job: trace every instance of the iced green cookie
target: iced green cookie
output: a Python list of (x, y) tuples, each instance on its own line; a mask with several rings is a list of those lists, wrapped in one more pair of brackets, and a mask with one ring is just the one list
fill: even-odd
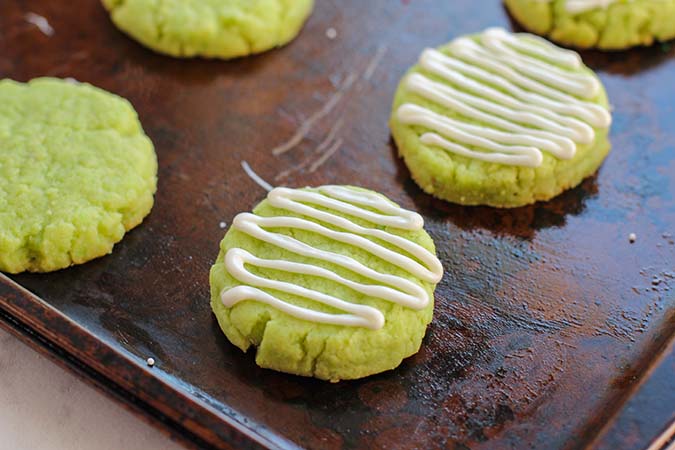
[(312, 9), (314, 0), (112, 0), (102, 0), (117, 27), (146, 46), (156, 51), (177, 57), (233, 58), (261, 52), (286, 44), (298, 34)]
[(363, 189), (339, 186), (326, 186), (314, 189), (275, 188), (253, 212), (238, 215), (220, 245), (221, 251), (210, 273), (211, 305), (221, 327), (229, 340), (243, 351), (252, 346), (257, 347), (256, 361), (259, 366), (289, 373), (334, 381), (359, 378), (395, 368), (407, 357), (417, 352), (433, 313), (433, 291), (442, 276), (442, 267), (436, 256), (433, 242), (423, 228), (423, 219), (416, 213), (402, 209), (379, 194)]
[(665, 41), (675, 38), (675, 0), (503, 0), (514, 18), (527, 30), (547, 37), (562, 44), (582, 48), (597, 48), (605, 50), (619, 50), (642, 45), (650, 45), (655, 41)]
[(390, 124), (394, 140), (413, 178), (423, 190), (439, 198), (466, 205), (488, 205), (498, 207), (516, 207), (551, 198), (576, 185), (596, 171), (609, 151), (608, 131), (611, 121), (606, 94), (600, 81), (582, 62), (577, 53), (559, 48), (536, 36), (527, 34), (512, 34), (502, 29), (494, 28), (477, 35), (459, 38), (440, 48), (424, 50), (417, 64), (404, 77), (395, 96)]
[(86, 84), (72, 84), (62, 80), (43, 78), (24, 84), (9, 80), (0, 80), (0, 271), (15, 273), (26, 271), (47, 272), (82, 263), (109, 253), (126, 231), (138, 225), (151, 210), (156, 186), (157, 163), (153, 145), (143, 131), (133, 107), (126, 100)]

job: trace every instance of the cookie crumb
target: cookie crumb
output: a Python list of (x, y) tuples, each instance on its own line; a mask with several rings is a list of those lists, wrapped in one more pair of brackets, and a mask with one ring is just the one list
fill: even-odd
[(331, 27), (326, 30), (326, 37), (331, 40), (332, 40), (336, 39), (337, 35), (337, 33), (336, 29)]
[(146, 362), (149, 367), (153, 367), (155, 364), (155, 359), (151, 357), (147, 358)]
[(630, 243), (635, 243), (637, 239), (637, 235), (634, 233), (630, 233), (628, 237)]

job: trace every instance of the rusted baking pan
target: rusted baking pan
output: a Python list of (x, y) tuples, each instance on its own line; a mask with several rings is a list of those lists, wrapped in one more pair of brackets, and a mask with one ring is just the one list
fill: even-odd
[[(24, 80), (45, 75), (77, 78), (124, 96), (134, 104), (157, 149), (160, 165), (159, 188), (153, 213), (108, 256), (84, 265), (46, 275), (22, 275), (0, 280), (1, 323), (157, 423), (198, 447), (347, 449), (356, 448), (579, 448), (591, 445), (641, 449), (666, 426), (675, 408), (675, 378), (668, 344), (675, 334), (675, 105), (675, 51), (667, 45), (613, 54), (586, 53), (583, 58), (604, 79), (613, 107), (612, 152), (597, 175), (551, 202), (510, 210), (456, 206), (432, 199), (413, 184), (390, 141), (387, 121), (397, 81), (423, 48), (492, 26), (512, 26), (499, 1), (445, 0), (319, 0), (314, 14), (299, 38), (286, 48), (231, 62), (176, 60), (147, 51), (115, 29), (97, 0), (3, 0), (0, 4), (0, 76)], [(238, 212), (250, 210), (266, 194), (240, 169), (243, 160), (271, 184), (282, 185), (356, 184), (374, 189), (423, 214), (447, 272), (437, 291), (435, 317), (420, 352), (396, 370), (358, 381), (333, 384), (257, 369), (252, 354), (243, 354), (224, 339), (209, 309), (208, 271), (217, 254), (223, 228)], [(317, 119), (305, 139), (292, 150), (276, 158), (270, 150), (286, 142), (309, 117)], [(344, 122), (333, 155), (315, 152), (337, 120)], [(24, 20), (29, 11), (45, 16), (55, 31), (50, 37)], [(325, 115), (315, 115), (339, 91), (336, 106)], [(149, 356), (157, 361), (153, 369), (144, 364)], [(333, 40), (325, 32), (332, 27), (337, 34)]]

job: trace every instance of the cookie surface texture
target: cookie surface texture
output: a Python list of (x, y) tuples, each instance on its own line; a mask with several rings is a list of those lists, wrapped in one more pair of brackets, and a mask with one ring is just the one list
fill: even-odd
[(286, 44), (297, 36), (313, 8), (314, 0), (102, 0), (115, 25), (121, 30), (150, 49), (176, 57), (199, 57), (228, 59), (262, 52)]
[(220, 245), (220, 253), (210, 275), (212, 308), (224, 333), (233, 344), (244, 351), (256, 346), (256, 361), (259, 366), (288, 373), (334, 381), (359, 378), (395, 368), (405, 359), (418, 351), (433, 313), (434, 289), (442, 275), (442, 266), (436, 257), (433, 241), (423, 228), (423, 220), (418, 214), (400, 208), (380, 194), (358, 188), (339, 186), (326, 186), (318, 188), (294, 189), (276, 188), (252, 212), (238, 215)]
[(135, 111), (129, 102), (117, 96), (86, 84), (73, 84), (62, 80), (43, 78), (24, 84), (9, 80), (0, 81), (0, 271), (12, 273), (54, 271), (108, 254), (127, 231), (138, 225), (151, 210), (156, 187), (157, 161), (153, 145), (144, 132)]
[(631, 47), (650, 45), (657, 41), (666, 41), (675, 38), (675, 0), (505, 0), (505, 4), (513, 17), (528, 31), (539, 34), (564, 45), (582, 48), (596, 48), (604, 50), (623, 50)]
[(496, 207), (515, 207), (550, 199), (578, 184), (597, 170), (610, 150), (608, 134), (611, 121), (606, 94), (598, 77), (585, 66), (577, 53), (559, 48), (539, 37), (529, 34), (513, 34), (497, 27), (477, 35), (461, 37), (442, 47), (423, 50), (418, 63), (404, 77), (395, 95), (390, 127), (400, 154), (418, 185), (426, 192), (444, 200), (465, 205), (488, 205)]

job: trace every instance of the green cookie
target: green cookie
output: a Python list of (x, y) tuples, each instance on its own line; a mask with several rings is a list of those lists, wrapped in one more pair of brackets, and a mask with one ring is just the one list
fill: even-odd
[(570, 46), (581, 48), (597, 48), (605, 50), (619, 50), (642, 45), (650, 45), (655, 41), (665, 41), (675, 38), (675, 0), (613, 0), (608, 1), (594, 0), (504, 0), (508, 9), (515, 19), (527, 30), (547, 37), (554, 41)]
[(442, 268), (435, 254), (434, 243), (423, 228), (423, 221), (419, 215), (401, 209), (381, 195), (359, 188), (332, 186), (318, 188), (292, 189), (277, 188), (249, 214), (238, 214), (220, 245), (221, 251), (210, 273), (211, 305), (221, 327), (229, 340), (243, 351), (252, 346), (257, 347), (256, 361), (259, 366), (289, 373), (334, 381), (359, 378), (395, 368), (405, 359), (418, 351), (433, 313), (433, 291), (442, 274)]
[(72, 84), (62, 80), (43, 78), (24, 84), (9, 80), (0, 80), (0, 271), (15, 273), (24, 271), (47, 272), (86, 262), (111, 252), (114, 244), (121, 240), (126, 231), (138, 225), (151, 210), (156, 186), (157, 161), (152, 143), (143, 132), (136, 113), (127, 100), (85, 84)]
[(534, 35), (515, 34), (496, 28), (477, 35), (459, 38), (436, 50), (428, 49), (423, 52), (418, 63), (405, 76), (395, 95), (390, 125), (395, 142), (413, 178), (423, 190), (439, 198), (466, 205), (488, 205), (498, 207), (516, 207), (551, 198), (576, 185), (596, 171), (609, 151), (608, 131), (611, 122), (605, 90), (599, 80), (582, 62), (577, 53), (561, 49)]
[(312, 9), (314, 0), (102, 0), (117, 27), (146, 46), (156, 51), (177, 57), (234, 58), (262, 52), (286, 44), (298, 34)]

